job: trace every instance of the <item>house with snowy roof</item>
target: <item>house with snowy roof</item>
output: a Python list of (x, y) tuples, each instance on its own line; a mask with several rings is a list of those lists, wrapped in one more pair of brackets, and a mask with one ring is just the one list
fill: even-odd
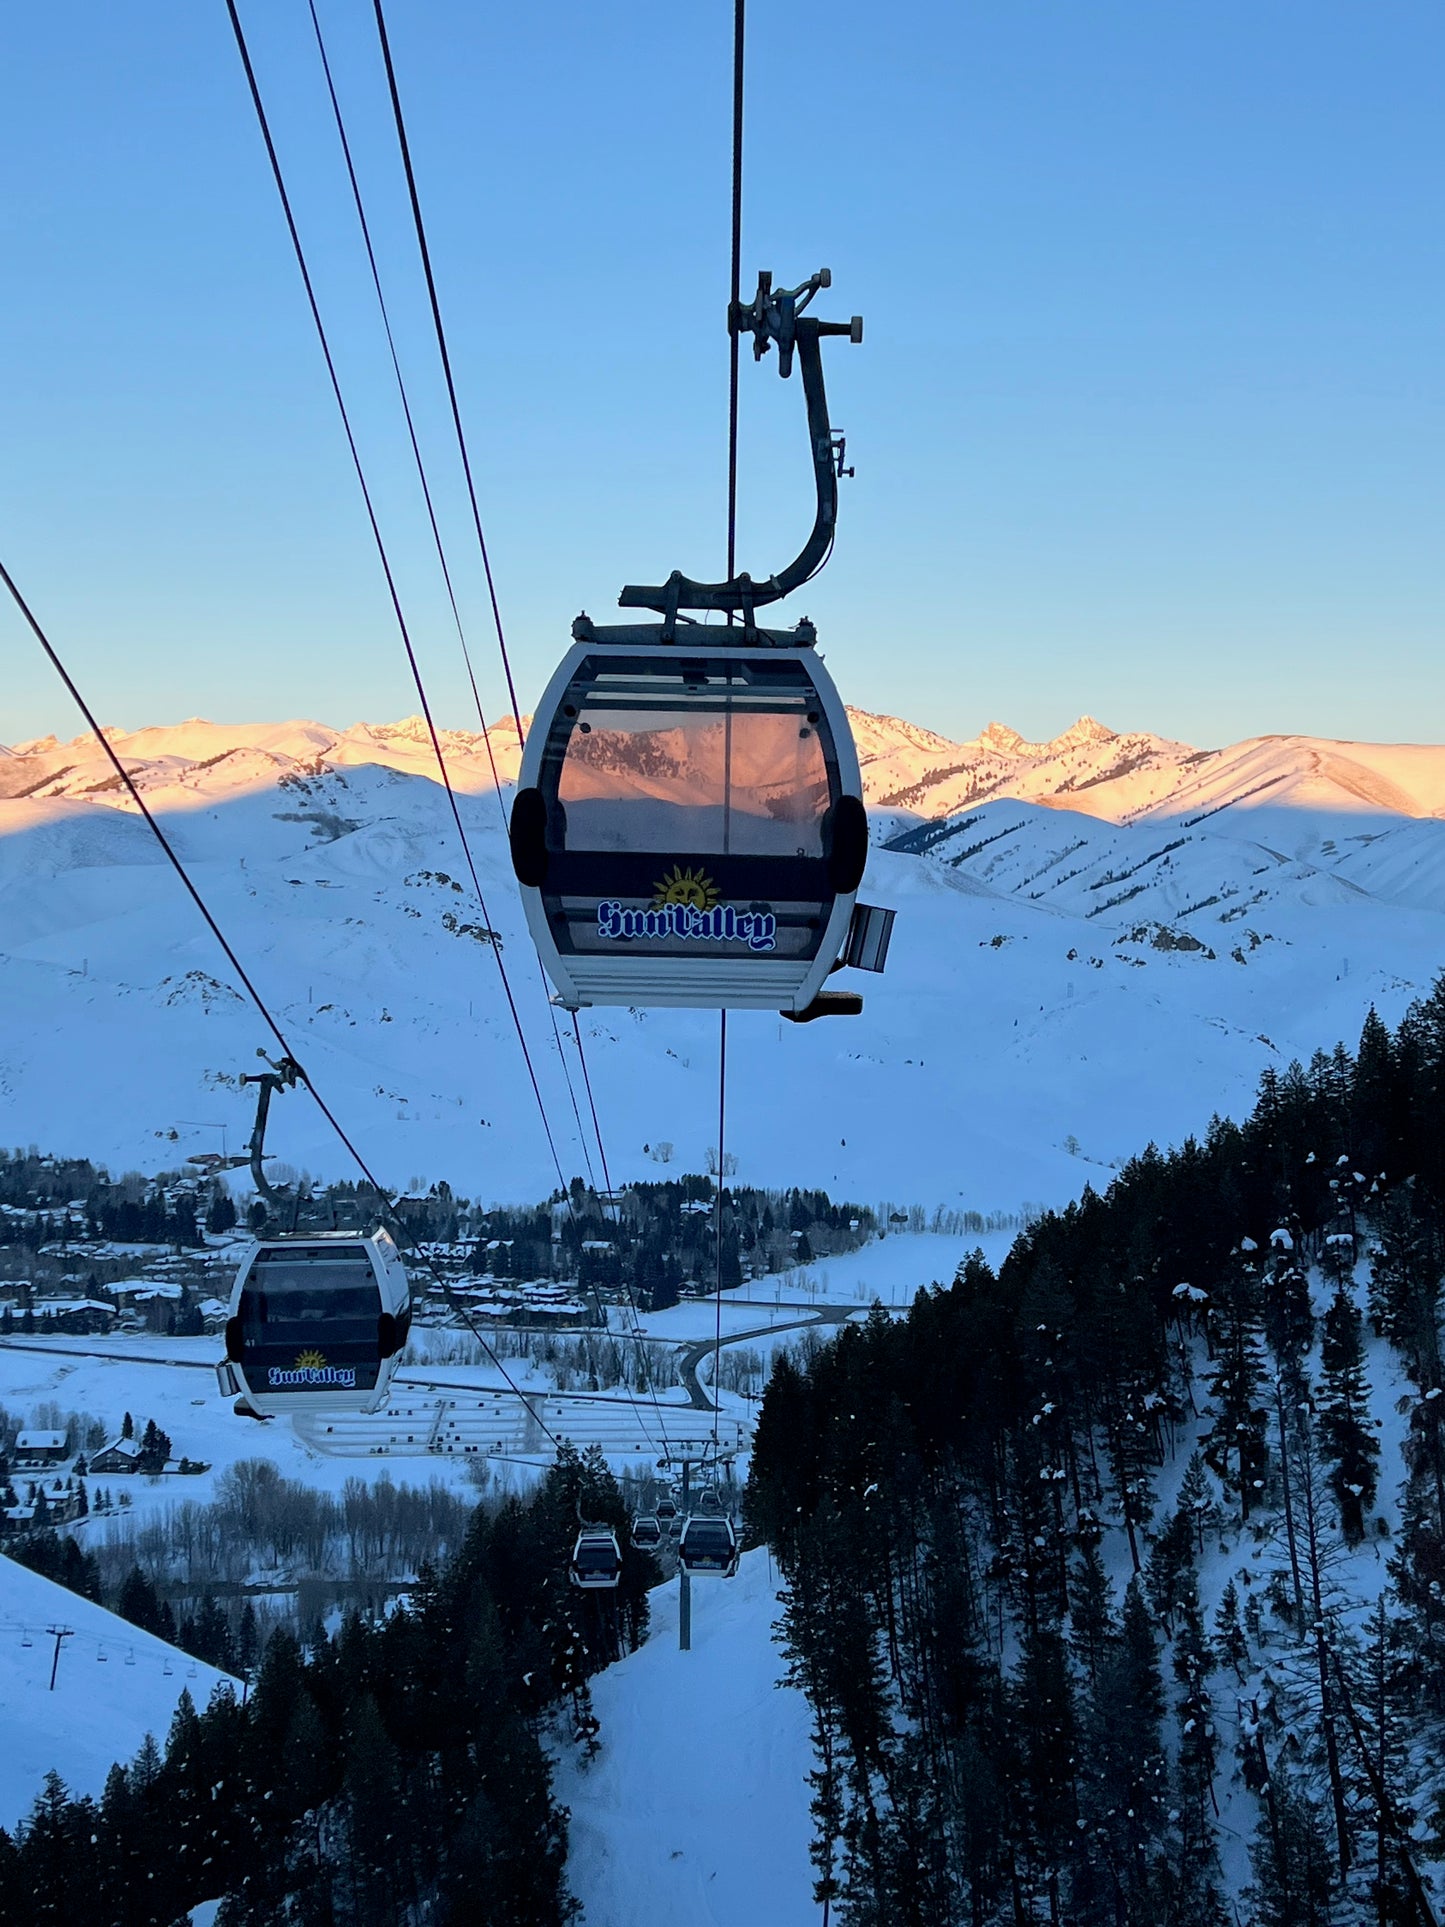
[(94, 1452), (90, 1460), (90, 1476), (105, 1476), (135, 1472), (142, 1447), (137, 1439), (122, 1437)]
[(67, 1436), (64, 1431), (42, 1430), (23, 1430), (16, 1436), (15, 1465), (17, 1469), (38, 1469), (61, 1463), (67, 1457)]

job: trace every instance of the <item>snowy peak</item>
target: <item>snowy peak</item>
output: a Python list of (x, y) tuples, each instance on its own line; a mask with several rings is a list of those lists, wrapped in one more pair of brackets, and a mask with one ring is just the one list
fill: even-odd
[(1002, 723), (991, 721), (977, 739), (981, 746), (1004, 755), (1010, 755), (1028, 748), (1021, 733)]
[(1115, 740), (1115, 732), (1089, 715), (1083, 715), (1069, 729), (1051, 741), (1047, 748), (1052, 752), (1057, 753), (1076, 747), (1106, 743)]
[[(971, 739), (959, 743), (902, 718), (850, 709), (867, 803), (892, 817), (887, 835), (962, 816), (986, 803), (1007, 800), (1085, 814), (1113, 824), (1175, 823), (1248, 836), (1296, 855), (1312, 855), (1324, 838), (1445, 815), (1445, 746), (1373, 745), (1289, 735), (1259, 737), (1207, 751), (1145, 731), (1117, 732), (1087, 714), (1049, 742), (1033, 742), (997, 719)], [(138, 787), (167, 807), (186, 808), (335, 771), (374, 767), (435, 781), (435, 752), (425, 719), (414, 714), (389, 723), (359, 723), (343, 730), (303, 718), (275, 723), (222, 724), (195, 717), (179, 724), (103, 733)], [(0, 749), (0, 801), (79, 799), (126, 807), (128, 800), (100, 742), (88, 732), (62, 744), (53, 735)], [(522, 747), (517, 725), (508, 715), (484, 731), (441, 730), (439, 736), (453, 787), (475, 796), (516, 779)]]

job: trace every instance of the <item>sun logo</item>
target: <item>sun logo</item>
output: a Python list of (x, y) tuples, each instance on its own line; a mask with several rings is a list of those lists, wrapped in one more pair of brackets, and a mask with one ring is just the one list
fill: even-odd
[(296, 1369), (323, 1369), (327, 1363), (324, 1353), (319, 1350), (312, 1349), (301, 1351), (296, 1360)]
[(688, 905), (702, 911), (711, 910), (719, 901), (718, 891), (712, 879), (700, 867), (696, 870), (674, 866), (673, 870), (655, 885), (654, 908), (660, 908), (669, 904)]

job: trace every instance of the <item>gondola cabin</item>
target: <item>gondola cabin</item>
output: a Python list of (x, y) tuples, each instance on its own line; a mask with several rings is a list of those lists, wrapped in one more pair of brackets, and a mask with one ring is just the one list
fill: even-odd
[(661, 630), (622, 630), (628, 641), (608, 641), (583, 617), (574, 643), (549, 685), (526, 743), (511, 822), (512, 856), (533, 938), (563, 1006), (634, 1005), (777, 1009), (794, 1015), (810, 1008), (845, 947), (867, 855), (867, 828), (857, 759), (843, 704), (804, 627), (782, 647), (726, 644), (727, 630), (693, 627), (672, 643), (640, 641)]
[(678, 1507), (675, 1499), (669, 1493), (665, 1493), (656, 1501), (655, 1516), (660, 1525), (665, 1529), (672, 1529), (678, 1517)]
[(736, 1532), (731, 1520), (725, 1516), (707, 1516), (693, 1515), (686, 1520), (678, 1547), (679, 1562), (689, 1574), (730, 1578), (737, 1573), (740, 1555)]
[(620, 1546), (615, 1531), (605, 1527), (584, 1527), (577, 1536), (569, 1566), (569, 1577), (572, 1584), (583, 1590), (615, 1588), (619, 1583), (622, 1562)]
[(408, 1277), (393, 1240), (384, 1228), (369, 1235), (317, 1234), (259, 1241), (243, 1260), (232, 1291), (226, 1328), (226, 1357), (217, 1370), (222, 1393), (239, 1396), (247, 1409), (261, 1416), (308, 1411), (373, 1412), (385, 1405), (392, 1374), (410, 1328)]
[(663, 1527), (656, 1515), (640, 1514), (633, 1519), (631, 1531), (632, 1546), (642, 1550), (655, 1550), (660, 1546), (663, 1535)]

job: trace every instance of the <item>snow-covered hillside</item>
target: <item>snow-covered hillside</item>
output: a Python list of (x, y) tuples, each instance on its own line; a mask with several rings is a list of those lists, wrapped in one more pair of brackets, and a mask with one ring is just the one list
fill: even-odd
[(776, 1575), (765, 1549), (746, 1554), (734, 1581), (694, 1584), (691, 1651), (678, 1650), (678, 1588), (672, 1584), (652, 1594), (652, 1627), (646, 1644), (593, 1681), (594, 1704), (602, 1725), (602, 1746), (596, 1762), (584, 1767), (570, 1749), (559, 1762), (558, 1796), (570, 1810), (568, 1875), (591, 1927), (626, 1927), (672, 1919), (717, 1923), (717, 1927), (767, 1927), (812, 1916), (807, 1774), (812, 1770), (808, 1707), (801, 1694), (781, 1685), (784, 1663), (770, 1635), (778, 1611)]
[[(1262, 1069), (1356, 1031), (1371, 1001), (1392, 1022), (1445, 961), (1445, 748), (1374, 748), (1277, 737), (1208, 753), (1083, 721), (1050, 744), (1032, 745), (997, 724), (964, 745), (888, 717), (854, 716), (879, 836), (863, 893), (901, 910), (888, 974), (865, 982), (865, 1016), (799, 1031), (752, 1013), (733, 1022), (729, 1141), (743, 1178), (821, 1183), (837, 1193), (1006, 1210), (1070, 1195), (1149, 1139), (1172, 1140), (1245, 1103)], [(487, 902), (477, 906), (423, 729), (414, 719), (391, 726), (185, 724), (112, 737), (320, 1087), (372, 1162), (395, 1184), (444, 1175), (470, 1196), (518, 1199), (542, 1196), (555, 1178), (498, 980), (496, 934), (540, 1072), (565, 1169), (586, 1165), (541, 977), (519, 912), (485, 738), (450, 732), (447, 750)], [(142, 823), (126, 805), (94, 739), (15, 745), (0, 771), (0, 1138), (152, 1169), (244, 1143), (253, 1104), (236, 1081), (268, 1039)], [(702, 1168), (713, 1140), (717, 1022), (706, 1013), (597, 1010), (582, 1019), (614, 1180)], [(269, 1141), (278, 1157), (319, 1174), (348, 1175), (346, 1158), (303, 1093), (275, 1107)], [(504, 784), (517, 770), (516, 731), (501, 724), (490, 744)]]
[[(58, 1767), (72, 1794), (99, 1796), (112, 1763), (131, 1759), (148, 1731), (162, 1745), (182, 1691), (203, 1707), (223, 1675), (95, 1604), (8, 1559), (0, 1558), (0, 1789), (0, 1826), (9, 1829), (28, 1815), (47, 1771)], [(69, 1629), (56, 1664), (55, 1628)]]

